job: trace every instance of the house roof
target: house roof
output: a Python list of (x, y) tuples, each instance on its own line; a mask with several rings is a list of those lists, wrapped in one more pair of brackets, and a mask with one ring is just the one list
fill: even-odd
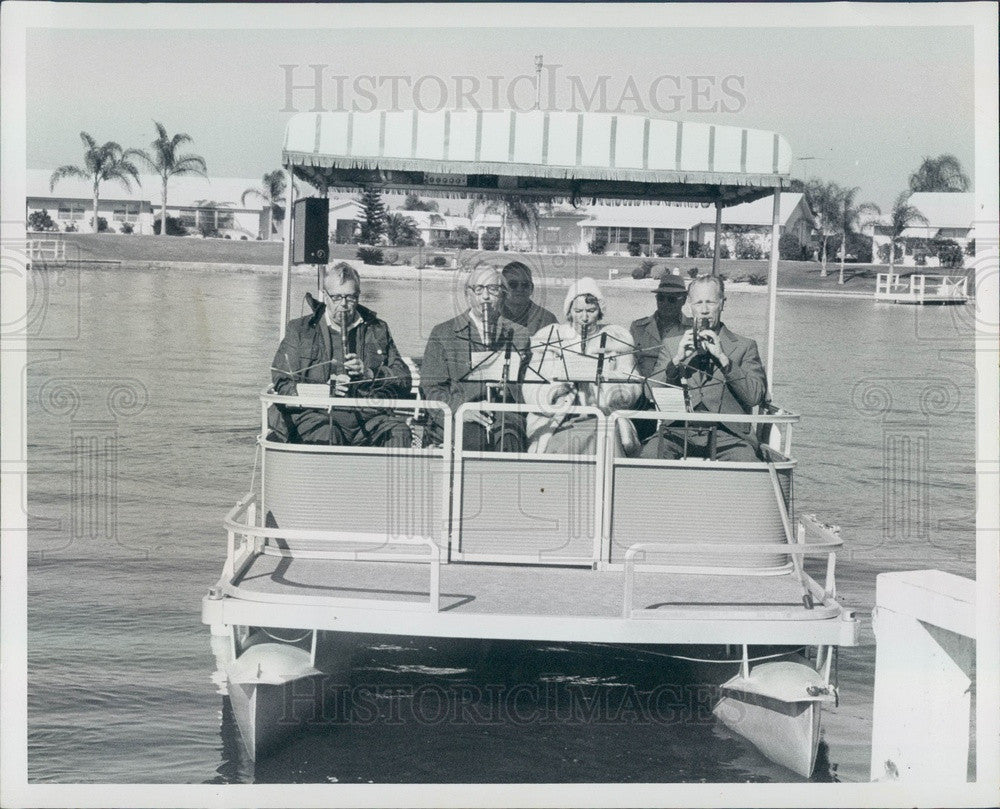
[[(701, 224), (715, 224), (715, 212), (714, 207), (673, 205), (647, 205), (601, 205), (588, 208), (589, 218), (581, 222), (581, 226), (604, 226), (691, 229)], [(722, 212), (722, 223), (730, 225), (747, 225), (768, 226), (772, 224), (773, 198), (766, 198), (725, 208)], [(792, 215), (802, 202), (804, 194), (793, 192), (782, 192), (780, 203), (779, 221), (781, 225), (787, 225)], [(811, 221), (812, 215), (807, 206), (803, 206), (803, 215)]]
[(928, 227), (933, 229), (948, 228), (972, 228), (975, 220), (975, 199), (973, 192), (920, 192), (910, 195), (909, 203), (918, 209), (928, 220)]
[[(206, 200), (218, 203), (229, 203), (225, 207), (237, 210), (261, 210), (265, 204), (257, 197), (247, 197), (246, 204), (241, 203), (240, 198), (245, 189), (261, 187), (261, 178), (203, 177), (196, 175), (182, 175), (171, 178), (168, 188), (168, 206), (173, 207), (195, 207)], [(77, 199), (92, 200), (92, 181), (70, 177), (60, 180), (52, 191), (49, 186), (52, 170), (28, 169), (27, 174), (27, 197), (58, 200)], [(109, 182), (101, 184), (101, 199), (111, 201), (149, 202), (154, 208), (160, 206), (161, 180), (157, 175), (140, 174), (140, 186), (133, 183), (131, 193), (118, 182)]]

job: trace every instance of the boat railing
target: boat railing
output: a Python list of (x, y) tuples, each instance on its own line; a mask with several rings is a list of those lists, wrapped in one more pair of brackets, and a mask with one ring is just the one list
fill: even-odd
[(461, 405), (455, 414), (452, 525), (452, 560), (467, 561), (581, 565), (592, 566), (601, 558), (603, 514), (607, 504), (603, 495), (603, 471), (606, 455), (612, 451), (606, 439), (607, 417), (598, 407), (576, 405), (557, 409), (563, 417), (586, 417), (585, 429), (594, 431), (593, 452), (567, 454), (540, 452), (503, 452), (462, 449), (468, 418), (478, 413), (500, 414), (493, 423), (498, 424), (505, 417), (554, 416), (554, 406), (515, 403), (474, 402)]
[[(362, 606), (375, 609), (415, 609), (437, 612), (440, 605), (440, 548), (432, 538), (415, 536), (394, 536), (387, 539), (383, 534), (309, 529), (291, 529), (256, 525), (257, 499), (255, 494), (250, 494), (237, 503), (224, 520), (228, 538), (227, 556), (222, 579), (215, 590), (224, 594), (267, 603), (296, 604), (311, 604), (319, 606)], [(374, 599), (365, 597), (307, 595), (300, 593), (272, 592), (242, 589), (237, 583), (256, 558), (262, 555), (304, 559), (344, 561), (399, 561), (429, 564), (430, 578), (428, 601)], [(426, 548), (427, 555), (385, 553), (386, 545)], [(358, 545), (379, 548), (374, 552), (359, 550)], [(298, 547), (299, 543), (309, 543), (308, 547)]]
[[(794, 543), (762, 543), (740, 545), (740, 554), (771, 556), (777, 553), (793, 557), (801, 589), (803, 608), (813, 614), (801, 617), (816, 617), (814, 612), (817, 604), (828, 609), (836, 609), (836, 586), (835, 582), (836, 550), (843, 545), (838, 528), (820, 523), (814, 515), (804, 515), (800, 520)], [(663, 618), (665, 610), (683, 610), (687, 617), (693, 617), (692, 612), (703, 611), (705, 617), (720, 618), (720, 607), (715, 605), (659, 605), (635, 609), (634, 602), (636, 572), (645, 570), (662, 574), (690, 574), (703, 572), (705, 559), (728, 554), (731, 550), (717, 544), (701, 542), (687, 542), (671, 543), (644, 541), (630, 545), (624, 555), (624, 568), (622, 609), (624, 618)], [(804, 557), (826, 555), (825, 581), (822, 585), (804, 570)], [(678, 561), (668, 564), (646, 562), (648, 557), (676, 556), (682, 554), (700, 560), (702, 564)], [(758, 617), (756, 611), (741, 607), (732, 617), (742, 619)], [(727, 569), (719, 565), (710, 567), (715, 575), (743, 575), (740, 571)], [(767, 614), (773, 614), (773, 608), (767, 608)]]
[[(722, 567), (750, 575), (777, 575), (797, 570), (797, 558), (776, 551), (769, 557), (741, 551), (741, 547), (781, 538), (792, 544), (793, 509), (791, 431), (799, 416), (772, 406), (758, 415), (659, 411), (616, 411), (608, 415), (592, 406), (573, 406), (557, 411), (593, 430), (593, 438), (579, 454), (463, 449), (467, 427), (477, 413), (493, 413), (493, 430), (535, 416), (552, 417), (554, 407), (519, 403), (466, 402), (453, 414), (446, 404), (429, 400), (349, 399), (316, 394), (289, 396), (266, 393), (261, 396), (262, 429), (261, 497), (255, 504), (257, 522), (303, 554), (314, 548), (312, 530), (320, 529), (321, 536), (359, 537), (358, 558), (396, 559), (417, 556), (415, 547), (392, 547), (394, 537), (434, 540), (444, 562), (456, 561), (620, 567), (627, 548), (636, 541), (707, 542), (730, 548)], [(267, 407), (277, 404), (291, 407), (389, 409), (416, 417), (437, 411), (443, 426), (437, 445), (397, 448), (284, 443), (267, 434)], [(652, 459), (623, 455), (618, 435), (630, 426), (623, 422), (642, 419), (697, 424), (747, 425), (748, 440), (757, 437), (751, 427), (763, 428), (770, 443), (760, 445), (760, 460), (734, 462), (700, 458)], [(743, 520), (732, 520), (733, 504), (740, 504)], [(714, 563), (702, 572), (716, 572)]]
[[(327, 394), (280, 395), (266, 392), (261, 395), (261, 517), (264, 525), (297, 530), (319, 527), (358, 535), (381, 536), (384, 543), (396, 537), (424, 537), (433, 539), (442, 549), (447, 549), (451, 501), (452, 427), (451, 409), (445, 403), (423, 400), (331, 397)], [(411, 425), (424, 421), (436, 413), (443, 427), (440, 446), (387, 447), (291, 443), (277, 440), (268, 433), (267, 414), (270, 405), (324, 410), (345, 409), (360, 413), (384, 410), (403, 415)]]

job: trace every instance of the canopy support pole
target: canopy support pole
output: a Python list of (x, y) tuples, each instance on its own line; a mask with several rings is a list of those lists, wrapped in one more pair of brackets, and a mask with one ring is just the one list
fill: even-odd
[(721, 230), (722, 208), (720, 201), (716, 201), (715, 205), (716, 209), (713, 258), (712, 269), (712, 276), (718, 275), (721, 246)]
[(769, 388), (769, 394), (773, 396), (774, 377), (773, 375), (777, 293), (779, 244), (780, 240), (780, 201), (781, 191), (780, 187), (775, 187), (773, 197), (773, 203), (770, 259), (768, 289), (768, 320), (766, 366), (766, 377)]
[(293, 197), (294, 191), (292, 167), (290, 163), (286, 168), (286, 179), (287, 187), (285, 205), (285, 214), (283, 224), (283, 253), (281, 287), (279, 338), (283, 339), (289, 318), (291, 289), (291, 247), (293, 204)]

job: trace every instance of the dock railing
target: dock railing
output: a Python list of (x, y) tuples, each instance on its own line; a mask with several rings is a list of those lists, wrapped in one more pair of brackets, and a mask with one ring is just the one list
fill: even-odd
[(968, 277), (963, 275), (938, 275), (912, 274), (905, 278), (897, 273), (881, 273), (877, 275), (875, 299), (913, 302), (918, 303), (953, 300), (966, 300), (968, 296)]
[(26, 253), (29, 261), (42, 261), (56, 263), (65, 263), (65, 241), (61, 239), (28, 239), (26, 242)]

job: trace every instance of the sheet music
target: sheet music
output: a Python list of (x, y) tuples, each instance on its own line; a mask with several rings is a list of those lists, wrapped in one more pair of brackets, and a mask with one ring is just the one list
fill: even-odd
[[(504, 350), (497, 351), (473, 351), (471, 357), (471, 368), (464, 378), (468, 381), (502, 382), (505, 362)], [(507, 379), (514, 382), (518, 381), (519, 376), (521, 356), (515, 348), (511, 352)]]
[[(564, 351), (560, 362), (555, 364), (552, 373), (552, 381), (591, 382), (595, 382), (597, 378), (598, 357), (590, 354), (586, 355)], [(637, 381), (627, 374), (612, 367), (609, 361), (605, 360), (603, 368), (601, 382), (612, 382)]]
[(685, 399), (683, 388), (679, 386), (665, 385), (667, 386), (650, 385), (650, 391), (658, 412), (685, 412), (688, 410)]

